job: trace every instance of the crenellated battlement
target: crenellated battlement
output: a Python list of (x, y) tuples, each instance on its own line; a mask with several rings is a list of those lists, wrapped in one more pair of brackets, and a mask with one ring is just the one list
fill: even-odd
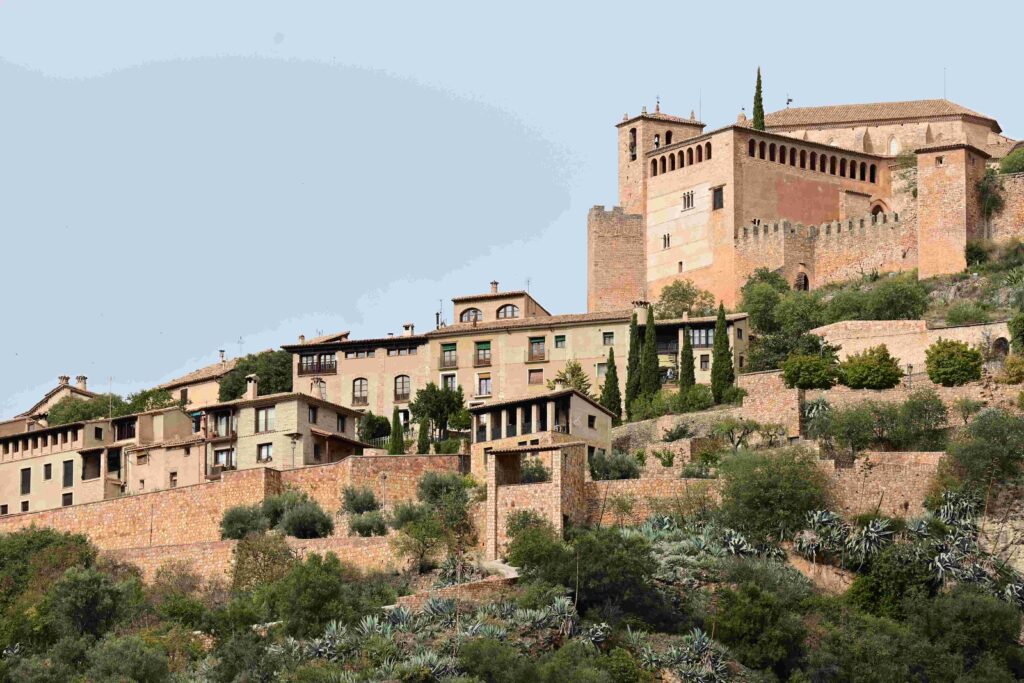
[(890, 214), (882, 213), (869, 215), (858, 218), (806, 226), (801, 223), (792, 223), (787, 220), (765, 221), (755, 221), (751, 225), (739, 227), (734, 230), (734, 238), (735, 242), (795, 239), (806, 239), (810, 240), (838, 238), (853, 236), (882, 236), (887, 231), (894, 231), (903, 227), (898, 213), (894, 212)]

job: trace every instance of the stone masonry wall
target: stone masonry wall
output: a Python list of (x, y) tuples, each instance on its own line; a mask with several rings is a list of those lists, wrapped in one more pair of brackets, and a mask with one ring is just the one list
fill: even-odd
[(591, 525), (606, 525), (618, 523), (610, 502), (614, 497), (624, 496), (633, 500), (633, 511), (622, 521), (627, 524), (639, 524), (657, 512), (660, 504), (665, 504), (688, 494), (700, 495), (705, 492), (716, 500), (718, 496), (719, 480), (709, 479), (649, 478), (607, 481), (587, 481), (586, 486), (586, 498), (588, 506), (587, 523)]
[(742, 416), (762, 423), (778, 423), (784, 426), (789, 437), (797, 437), (800, 433), (800, 412), (802, 390), (786, 388), (780, 371), (773, 370), (761, 372), (738, 374), (737, 385), (748, 392), (742, 402)]
[(642, 215), (625, 213), (621, 207), (613, 207), (609, 212), (602, 206), (595, 206), (589, 212), (587, 221), (588, 243), (587, 265), (588, 287), (588, 312), (598, 312), (631, 309), (633, 301), (645, 298), (646, 284), (645, 224)]
[(881, 514), (896, 517), (914, 517), (924, 513), (923, 503), (931, 487), (940, 461), (945, 454), (938, 452), (865, 452), (858, 457), (852, 468), (835, 468), (833, 461), (821, 461), (820, 465), (832, 479), (837, 511), (848, 517), (877, 511)]
[(1024, 172), (1003, 176), (1003, 192), (1004, 206), (1002, 211), (992, 217), (989, 227), (989, 233), (994, 241), (1000, 242), (1015, 238), (1024, 240)]

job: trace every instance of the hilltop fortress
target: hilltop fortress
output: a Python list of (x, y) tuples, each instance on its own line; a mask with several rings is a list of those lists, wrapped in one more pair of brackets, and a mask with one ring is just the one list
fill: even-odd
[(920, 277), (959, 272), (965, 268), (964, 248), (969, 239), (984, 238), (999, 241), (1021, 236), (1024, 226), (1024, 178), (1018, 175), (1005, 179), (1006, 210), (988, 218), (983, 215), (977, 186), (987, 165), (1013, 151), (1020, 143), (1003, 135), (997, 120), (946, 100), (914, 101), (783, 109), (765, 116), (765, 131), (755, 130), (742, 113), (735, 124), (707, 132), (703, 122), (656, 111), (625, 118), (618, 125), (618, 207), (594, 206), (588, 217), (588, 310), (593, 312), (626, 308), (632, 300), (656, 300), (662, 288), (678, 279), (689, 279), (731, 307), (737, 303), (739, 289), (751, 272), (762, 266), (782, 273), (795, 287), (806, 289), (872, 272), (918, 270)]

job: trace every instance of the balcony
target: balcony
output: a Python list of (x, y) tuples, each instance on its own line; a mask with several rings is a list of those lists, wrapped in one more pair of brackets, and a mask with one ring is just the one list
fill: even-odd
[(235, 428), (231, 427), (223, 427), (219, 429), (214, 429), (209, 431), (206, 438), (211, 441), (236, 439), (237, 435)]
[(394, 402), (406, 402), (410, 400), (410, 392), (394, 392)]
[(458, 363), (457, 356), (453, 354), (449, 355), (442, 355), (440, 359), (439, 366), (441, 370), (455, 369), (458, 367)]
[(548, 354), (546, 349), (532, 349), (527, 352), (526, 359), (527, 363), (546, 362), (548, 359)]
[(490, 355), (484, 356), (478, 355), (474, 357), (474, 367), (490, 367), (492, 364), (492, 359)]
[(358, 396), (352, 398), (352, 402), (351, 402), (353, 406), (368, 406), (368, 396)]
[(320, 361), (308, 363), (300, 363), (298, 367), (298, 373), (300, 376), (311, 375), (337, 374), (337, 359), (328, 361)]
[(228, 471), (235, 470), (236, 466), (233, 464), (218, 464), (210, 467), (210, 469), (205, 478), (210, 481), (220, 480), (223, 472)]

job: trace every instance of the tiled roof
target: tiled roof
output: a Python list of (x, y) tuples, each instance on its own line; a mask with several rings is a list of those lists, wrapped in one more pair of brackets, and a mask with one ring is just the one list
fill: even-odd
[(460, 334), (494, 330), (544, 328), (602, 322), (628, 322), (632, 314), (632, 309), (624, 311), (617, 311), (596, 313), (568, 314), (507, 319), (477, 323), (455, 323), (427, 333), (427, 337), (434, 338)]
[(478, 301), (496, 299), (502, 298), (523, 296), (529, 294), (524, 290), (512, 290), (514, 291), (496, 292), (491, 292), (480, 294), (459, 296), (452, 299), (452, 303), (457, 303), (471, 301)]
[[(417, 343), (426, 341), (426, 335), (403, 335), (398, 334), (375, 338), (364, 338), (350, 339), (346, 338), (336, 341), (329, 340), (317, 342), (316, 347), (329, 349), (375, 345), (397, 345), (401, 342), (408, 343)], [(295, 352), (307, 350), (312, 346), (308, 341), (303, 344), (285, 345), (280, 347), (286, 351)]]
[(288, 346), (311, 346), (335, 342), (346, 341), (350, 335), (350, 331), (342, 331), (340, 332), (322, 335), (306, 339), (296, 344)]
[(205, 440), (200, 434), (194, 434), (186, 437), (181, 437), (160, 442), (134, 444), (125, 448), (125, 452), (130, 452), (161, 448), (172, 448), (186, 446), (204, 442)]
[(221, 408), (250, 406), (257, 405), (267, 405), (282, 401), (293, 400), (301, 400), (307, 403), (328, 408), (339, 411), (345, 411), (348, 415), (357, 417), (363, 415), (360, 411), (324, 400), (310, 395), (298, 392), (283, 392), (273, 394), (261, 395), (254, 399), (242, 398), (221, 402), (203, 407), (203, 411), (208, 412)]
[(343, 441), (354, 445), (366, 448), (372, 448), (372, 445), (349, 437), (339, 432), (330, 431), (311, 426), (310, 431), (314, 434), (323, 438), (330, 438)]
[(970, 150), (982, 156), (987, 159), (992, 156), (986, 151), (966, 143), (949, 143), (947, 144), (937, 144), (916, 149), (914, 153), (926, 153), (964, 149)]
[(71, 393), (80, 395), (85, 398), (93, 398), (99, 394), (86, 390), (81, 389), (76, 386), (68, 384), (60, 384), (52, 389), (48, 392), (28, 410), (16, 416), (15, 419), (32, 416), (51, 398), (60, 391), (67, 388)]
[(830, 125), (943, 117), (966, 116), (991, 122), (997, 133), (999, 129), (998, 123), (992, 118), (945, 99), (931, 99), (894, 102), (886, 102), (789, 108), (765, 114), (765, 123), (766, 127), (792, 127), (816, 125)]
[(223, 361), (200, 368), (180, 377), (174, 379), (159, 385), (157, 389), (170, 389), (185, 385), (190, 384), (217, 379), (224, 376), (234, 368), (238, 361), (237, 357)]
[(490, 450), (491, 455), (522, 454), (527, 453), (546, 452), (565, 449), (571, 447), (587, 445), (585, 441), (572, 441), (568, 442), (563, 442), (545, 445), (531, 445), (511, 447)]
[(621, 126), (642, 118), (652, 119), (681, 124), (704, 127), (706, 124), (694, 118), (687, 118), (663, 113), (659, 111), (647, 112), (631, 117), (625, 119), (616, 126)]
[(612, 412), (603, 406), (594, 399), (572, 388), (552, 390), (540, 393), (520, 396), (486, 403), (476, 406), (469, 407), (468, 411), (472, 413), (484, 413), (502, 407), (541, 400), (548, 400), (571, 395), (576, 395), (589, 403), (596, 408), (610, 416), (614, 416)]

